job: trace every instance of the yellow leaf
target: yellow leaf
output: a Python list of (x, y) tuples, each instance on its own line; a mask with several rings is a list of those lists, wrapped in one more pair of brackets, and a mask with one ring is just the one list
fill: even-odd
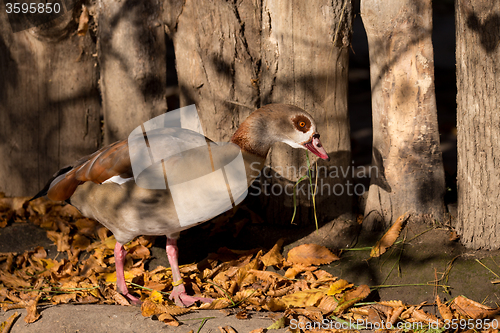
[(405, 223), (411, 215), (407, 212), (399, 217), (372, 249), (369, 257), (378, 257), (385, 253), (387, 249), (392, 246), (399, 236), (402, 229)]
[(301, 291), (288, 295), (284, 296), (281, 300), (289, 307), (298, 307), (315, 306), (325, 295), (325, 289), (310, 289), (308, 290)]
[[(117, 282), (116, 281), (116, 270), (115, 272), (109, 273), (104, 274), (105, 281), (109, 283)], [(125, 270), (124, 275), (126, 281), (131, 281), (135, 276), (132, 272), (126, 271)]]
[(327, 293), (327, 295), (332, 296), (336, 294), (340, 293), (344, 290), (353, 286), (353, 284), (349, 284), (349, 282), (345, 280), (341, 279), (337, 281), (336, 281), (330, 285), (330, 287)]
[(148, 298), (152, 301), (156, 303), (162, 303), (163, 301), (163, 295), (159, 292), (155, 290), (153, 290)]

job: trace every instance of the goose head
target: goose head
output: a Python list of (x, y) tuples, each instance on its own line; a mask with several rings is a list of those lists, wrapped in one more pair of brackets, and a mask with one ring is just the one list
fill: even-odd
[(282, 142), (287, 144), (294, 148), (306, 149), (321, 158), (328, 161), (329, 157), (321, 143), (320, 138), (315, 121), (307, 112), (300, 108), (292, 105), (280, 104), (269, 104), (253, 112), (240, 126), (231, 139), (232, 142), (240, 146), (243, 151), (249, 153), (265, 158), (271, 146), (277, 142)]

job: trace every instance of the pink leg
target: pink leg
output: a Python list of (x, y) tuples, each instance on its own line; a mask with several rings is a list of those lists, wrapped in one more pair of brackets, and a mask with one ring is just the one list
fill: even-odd
[(131, 295), (128, 290), (125, 280), (124, 273), (124, 269), (125, 257), (127, 252), (119, 242), (116, 242), (114, 251), (116, 272), (117, 288), (118, 292), (125, 296), (129, 300), (131, 304), (136, 305), (140, 305), (141, 301), (136, 297)]
[[(184, 284), (182, 282), (180, 271), (178, 265), (178, 254), (177, 241), (174, 239), (167, 238), (166, 250), (168, 258), (171, 268), (174, 287), (170, 295), (170, 299), (175, 301), (176, 305), (182, 307), (188, 307), (192, 305), (197, 301), (210, 303), (214, 300), (207, 298), (199, 297), (195, 297), (187, 295)], [(176, 283), (180, 283), (177, 286)]]

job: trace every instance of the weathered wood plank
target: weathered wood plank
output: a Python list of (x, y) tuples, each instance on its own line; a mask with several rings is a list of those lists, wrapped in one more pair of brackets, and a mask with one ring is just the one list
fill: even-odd
[[(96, 150), (100, 143), (100, 107), (97, 86), (98, 75), (95, 54), (95, 44), (89, 35), (82, 37), (73, 34), (56, 42), (49, 37), (41, 36), (35, 28), (12, 34), (4, 9), (0, 4), (0, 84), (0, 161), (0, 191), (13, 196), (34, 195), (58, 168), (71, 163), (80, 157)], [(72, 29), (77, 27), (70, 25), (67, 29)]]

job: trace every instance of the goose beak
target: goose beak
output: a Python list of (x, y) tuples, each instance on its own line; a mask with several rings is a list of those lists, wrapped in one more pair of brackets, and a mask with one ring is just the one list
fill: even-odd
[(310, 151), (322, 159), (329, 161), (330, 159), (326, 151), (323, 147), (319, 139), (319, 135), (315, 134), (317, 135), (314, 135), (311, 141), (303, 145)]

